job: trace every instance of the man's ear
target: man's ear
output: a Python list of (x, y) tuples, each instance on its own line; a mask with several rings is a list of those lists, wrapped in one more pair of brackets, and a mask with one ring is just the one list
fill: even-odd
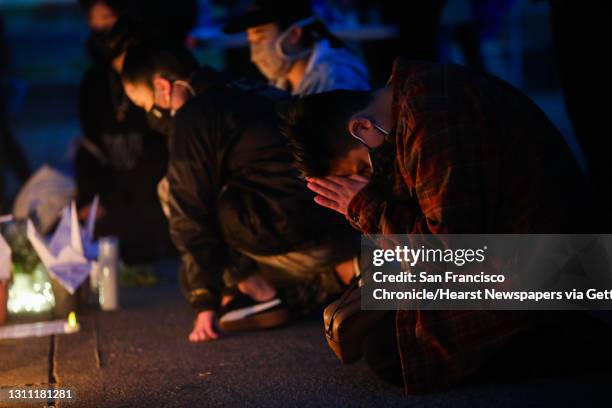
[(157, 97), (156, 103), (164, 104), (163, 108), (170, 108), (170, 96), (172, 85), (169, 80), (158, 75), (156, 75), (153, 80), (153, 86), (155, 93)]
[(353, 135), (363, 139), (368, 145), (367, 134), (373, 129), (373, 125), (370, 119), (362, 116), (355, 115), (349, 119), (348, 126), (348, 131)]
[(290, 30), (284, 40), (285, 51), (289, 53), (294, 53), (300, 51), (300, 42), (302, 38), (303, 34), (303, 28), (298, 26), (293, 26)]

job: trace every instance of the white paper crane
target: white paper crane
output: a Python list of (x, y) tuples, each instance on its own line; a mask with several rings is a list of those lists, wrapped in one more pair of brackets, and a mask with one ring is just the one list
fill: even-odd
[(95, 218), (95, 213), (99, 199), (95, 197), (87, 222), (84, 237), (81, 233), (74, 201), (64, 209), (62, 218), (51, 239), (48, 244), (37, 232), (31, 220), (27, 220), (27, 236), (40, 259), (47, 269), (69, 293), (73, 294), (91, 271), (92, 263), (86, 258), (84, 242), (92, 247), (91, 240)]

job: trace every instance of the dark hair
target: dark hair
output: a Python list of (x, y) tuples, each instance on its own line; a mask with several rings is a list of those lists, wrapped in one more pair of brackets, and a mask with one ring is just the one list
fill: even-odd
[(141, 21), (131, 16), (122, 15), (113, 26), (110, 32), (108, 42), (111, 58), (116, 58), (131, 47), (132, 47), (144, 41), (144, 33), (142, 23)]
[(118, 15), (122, 13), (127, 9), (127, 5), (125, 0), (79, 0), (80, 6), (87, 12), (96, 4), (100, 3), (104, 3), (106, 5), (111, 9)]
[(121, 76), (124, 81), (131, 83), (144, 83), (152, 87), (153, 76), (158, 74), (171, 80), (188, 80), (191, 75), (196, 71), (199, 65), (194, 56), (185, 48), (180, 46), (166, 45), (161, 45), (150, 43), (142, 43), (129, 48), (126, 55)]
[[(332, 48), (347, 48), (346, 44), (329, 30), (325, 23), (319, 19), (316, 20), (302, 27), (302, 36), (300, 40), (300, 45), (305, 48), (312, 47), (317, 42), (323, 39), (328, 40)], [(278, 21), (277, 24), (281, 32), (290, 27), (296, 21)]]
[(303, 177), (320, 177), (329, 175), (333, 161), (343, 157), (351, 150), (359, 146), (359, 142), (349, 135), (345, 127), (350, 117), (367, 106), (371, 99), (371, 93), (360, 91), (338, 90), (301, 97), (297, 97), (281, 104), (279, 110), (281, 118), (281, 131), (288, 140), (295, 159), (297, 167)]

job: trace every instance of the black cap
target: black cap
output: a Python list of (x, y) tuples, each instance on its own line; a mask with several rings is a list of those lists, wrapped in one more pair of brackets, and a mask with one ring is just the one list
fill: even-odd
[(283, 26), (288, 26), (298, 21), (306, 19), (313, 16), (313, 12), (309, 0), (255, 0), (249, 7), (245, 14), (241, 15), (229, 20), (229, 22), (223, 26), (223, 31), (228, 34), (240, 32), (252, 27), (269, 23), (278, 23)]

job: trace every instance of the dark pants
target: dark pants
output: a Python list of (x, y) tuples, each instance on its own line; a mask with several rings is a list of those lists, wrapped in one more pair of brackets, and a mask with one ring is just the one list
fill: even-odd
[(364, 342), (364, 359), (373, 372), (382, 380), (388, 383), (399, 386), (403, 385), (402, 369), (397, 340), (396, 327), (396, 312), (389, 312), (369, 330)]
[[(285, 214), (282, 207), (277, 207), (255, 191), (235, 186), (225, 186), (217, 200), (217, 209), (224, 238), (235, 264), (225, 270), (224, 279), (227, 286), (232, 286), (253, 273), (259, 273), (274, 287), (283, 294), (289, 306), (295, 315), (307, 314), (317, 311), (342, 290), (335, 268), (338, 264), (357, 256), (359, 248), (359, 241), (354, 239), (358, 235), (353, 235), (347, 240), (343, 233), (335, 234), (324, 221), (310, 224), (308, 228), (310, 235), (303, 236), (300, 232), (304, 230), (298, 227), (303, 222), (299, 213)], [(313, 237), (312, 231), (317, 232)]]
[[(541, 315), (541, 325), (518, 336), (492, 358), (473, 376), (467, 378), (465, 382), (485, 382), (505, 380), (522, 380), (553, 375), (586, 375), (612, 372), (612, 329), (609, 325), (582, 312), (565, 311), (553, 312), (533, 311)], [(395, 321), (396, 312), (390, 312), (372, 328), (364, 343), (364, 358), (368, 365), (377, 376), (384, 381), (399, 386), (403, 385), (402, 370), (397, 341)]]

